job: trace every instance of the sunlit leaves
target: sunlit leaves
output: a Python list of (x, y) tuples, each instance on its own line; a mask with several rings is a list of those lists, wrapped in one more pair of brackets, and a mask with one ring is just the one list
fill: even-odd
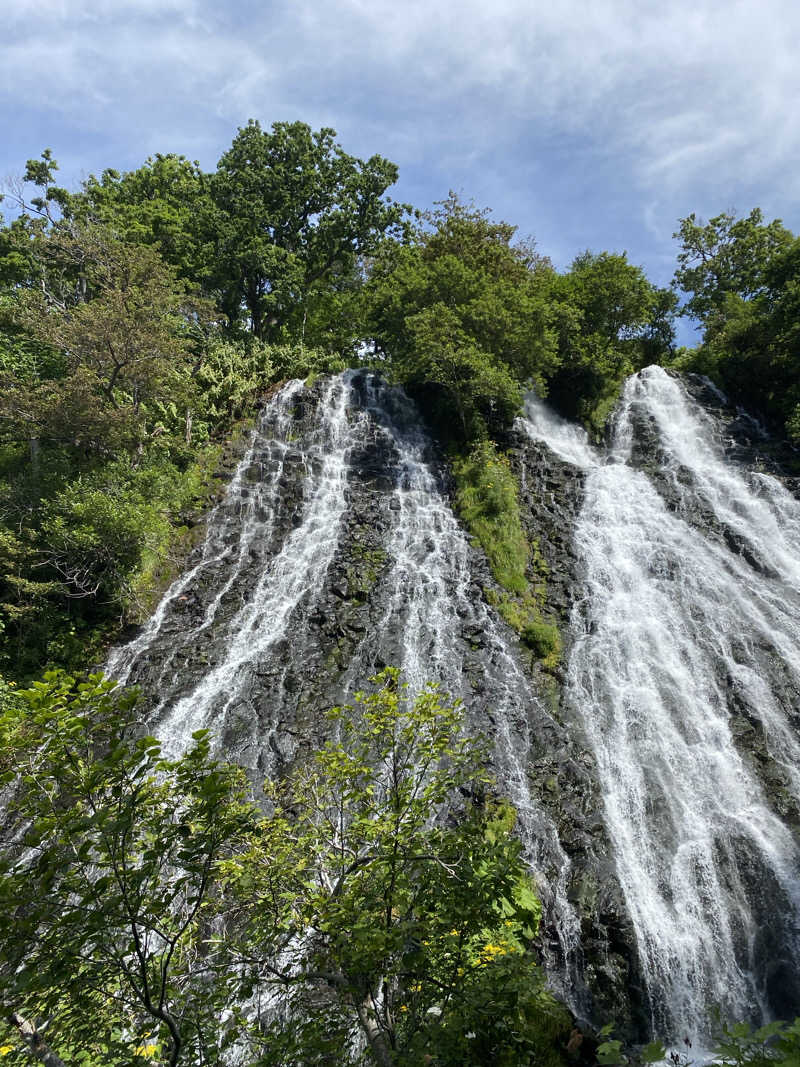
[[(540, 909), (512, 834), (513, 812), (490, 797), (483, 743), (463, 736), (462, 708), (431, 686), (411, 701), (396, 670), (387, 669), (376, 678), (373, 690), (356, 694), (353, 704), (330, 712), (340, 734), (285, 784), (269, 783), (268, 796), (275, 813), (261, 824), (252, 850), (224, 865), (232, 893), (238, 898), (249, 953), (260, 952), (266, 974), (281, 960), (280, 978), (294, 1016), (328, 1004), (331, 1028), (338, 1027), (345, 1047), (353, 1030), (361, 1029), (376, 1062), (414, 1063), (424, 1049), (458, 1050), (459, 1063), (475, 1063), (463, 1047), (463, 1027), (473, 1026), (475, 1055), (499, 1055), (510, 1037), (504, 1019), (511, 1005), (520, 1010), (522, 991), (546, 1013), (551, 1010), (527, 944), (538, 924)], [(537, 1043), (528, 1026), (526, 1040)]]
[(231, 962), (220, 947), (212, 949), (204, 905), (213, 898), (217, 863), (237, 845), (254, 821), (239, 773), (211, 760), (207, 735), (201, 731), (182, 760), (166, 761), (155, 738), (135, 736), (134, 697), (97, 675), (81, 681), (53, 672), (24, 692), (0, 716), (4, 780), (13, 785), (5, 829), (6, 844), (0, 864), (0, 952), (6, 996), (25, 1017), (51, 1016), (50, 1039), (92, 1051), (111, 1033), (116, 1020), (127, 1028), (108, 1046), (109, 1062), (120, 1062), (131, 1035), (140, 1034), (144, 1045), (155, 1027), (173, 1062), (200, 1042), (207, 1063), (225, 1043), (218, 1018), (228, 999)]

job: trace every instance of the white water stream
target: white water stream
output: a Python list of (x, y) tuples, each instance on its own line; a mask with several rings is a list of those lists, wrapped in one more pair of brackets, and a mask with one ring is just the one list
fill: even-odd
[[(800, 506), (773, 477), (745, 475), (721, 456), (713, 422), (662, 369), (649, 368), (627, 383), (608, 456), (591, 447), (583, 433), (531, 399), (523, 426), (565, 461), (585, 471), (585, 499), (574, 536), (585, 580), (572, 620), (565, 696), (597, 759), (617, 873), (636, 932), (642, 971), (651, 996), (653, 1030), (665, 1037), (703, 1034), (708, 1006), (716, 1001), (730, 1017), (768, 1016), (786, 958), (797, 959), (798, 847), (736, 739), (742, 724), (758, 733), (789, 794), (800, 800), (800, 750), (796, 731), (800, 685)], [(430, 678), (466, 700), (471, 718), (494, 741), (497, 776), (519, 812), (519, 828), (529, 863), (540, 874), (563, 965), (561, 992), (570, 995), (571, 968), (579, 957), (579, 921), (566, 897), (571, 867), (552, 822), (532, 797), (528, 768), (543, 710), (516, 660), (505, 629), (486, 606), (472, 575), (471, 550), (439, 484), (433, 446), (407, 397), (368, 376), (351, 372), (324, 383), (319, 400), (294, 381), (273, 397), (223, 499), (211, 516), (197, 563), (175, 582), (138, 638), (113, 653), (107, 670), (121, 680), (145, 680), (158, 701), (152, 719), (169, 752), (177, 754), (188, 745), (192, 731), (208, 725), (219, 739), (233, 718), (263, 756), (254, 766), (269, 771), (286, 729), (302, 730), (286, 706), (286, 677), (301, 678), (329, 576), (347, 527), (356, 456), (379, 438), (389, 450), (392, 485), (381, 509), (385, 560), (370, 596), (376, 620), (357, 641), (341, 686), (355, 690), (383, 662), (399, 664), (414, 691)], [(636, 467), (636, 429), (643, 419), (658, 442), (649, 473)]]
[[(579, 947), (579, 921), (565, 895), (570, 866), (552, 822), (534, 802), (528, 780), (531, 711), (543, 712), (508, 644), (507, 633), (490, 612), (471, 576), (469, 543), (437, 481), (431, 441), (406, 395), (372, 377), (349, 372), (328, 382), (305, 431), (298, 436), (292, 413), (306, 395), (301, 382), (289, 383), (271, 402), (223, 501), (209, 518), (207, 535), (198, 562), (173, 584), (139, 637), (110, 656), (108, 672), (123, 681), (147, 680), (159, 700), (151, 716), (167, 752), (176, 756), (188, 746), (193, 731), (209, 726), (219, 742), (229, 710), (250, 735), (249, 746), (261, 749), (260, 769), (271, 770), (271, 748), (282, 749), (283, 680), (287, 667), (295, 669), (304, 644), (296, 638), (312, 616), (338, 548), (347, 513), (351, 455), (375, 434), (382, 435), (394, 457), (386, 511), (391, 523), (381, 545), (387, 561), (373, 595), (381, 618), (363, 635), (341, 683), (345, 693), (362, 687), (377, 665), (388, 662), (401, 667), (412, 693), (434, 680), (476, 709), (470, 725), (491, 735), (500, 787), (514, 803), (527, 859), (540, 876), (565, 967), (574, 967)], [(179, 665), (187, 655), (208, 666), (187, 691)], [(286, 535), (286, 496), (300, 480), (303, 500)], [(186, 623), (180, 611), (193, 595), (206, 598)], [(252, 683), (258, 676), (274, 678), (271, 690)], [(569, 982), (564, 974), (563, 995), (570, 996)], [(466, 626), (476, 641), (472, 652)], [(152, 664), (159, 670), (153, 686)]]
[[(398, 475), (390, 508), (396, 520), (385, 546), (391, 563), (383, 588), (384, 616), (374, 635), (378, 638), (400, 619), (402, 627), (402, 669), (413, 693), (428, 680), (440, 682), (446, 691), (463, 697), (466, 705), (484, 707), (484, 718), (472, 715), (473, 726), (490, 737), (495, 747), (495, 767), (501, 790), (513, 801), (518, 817), (517, 827), (529, 865), (539, 875), (540, 891), (548, 899), (566, 970), (561, 976), (560, 994), (577, 1006), (581, 995), (568, 985), (575, 980), (580, 950), (580, 920), (567, 898), (570, 863), (559, 842), (556, 828), (531, 795), (528, 766), (531, 752), (530, 709), (542, 707), (509, 646), (507, 634), (487, 606), (471, 574), (469, 542), (438, 483), (431, 462), (433, 443), (421, 424), (417, 410), (400, 389), (390, 387), (370, 376), (366, 382), (365, 406), (378, 425), (389, 435), (398, 454)], [(472, 634), (480, 636), (478, 671), (470, 674), (480, 691), (468, 691), (469, 657), (463, 638), (466, 619)], [(364, 658), (357, 651), (351, 671), (364, 670)]]
[[(275, 398), (249, 452), (241, 462), (226, 494), (225, 507), (211, 517), (200, 561), (171, 587), (140, 637), (111, 656), (107, 672), (126, 682), (134, 665), (147, 655), (159, 636), (171, 606), (210, 568), (226, 559), (228, 574), (221, 578), (211, 571), (217, 584), (201, 622), (172, 644), (197, 644), (214, 623), (222, 601), (234, 587), (252, 554), (264, 553), (264, 563), (254, 587), (236, 590), (241, 604), (223, 623), (225, 635), (222, 655), (192, 691), (174, 699), (174, 679), (166, 676), (171, 660), (167, 660), (157, 680), (166, 692), (153, 714), (159, 715), (158, 732), (167, 753), (177, 755), (188, 746), (193, 732), (224, 721), (227, 710), (239, 699), (250, 674), (286, 634), (293, 615), (301, 605), (308, 611), (321, 587), (337, 546), (345, 507), (349, 452), (357, 441), (364, 415), (352, 416), (350, 409), (350, 374), (331, 379), (326, 385), (312, 432), (302, 442), (292, 443), (290, 432), (292, 407), (303, 384), (291, 381)], [(293, 447), (305, 472), (301, 510), (296, 525), (272, 554), (268, 552), (284, 488), (282, 477), (287, 454)], [(261, 478), (254, 483), (251, 476), (256, 452), (260, 453)]]
[[(583, 726), (597, 758), (617, 871), (635, 927), (642, 968), (651, 996), (653, 1030), (670, 1039), (703, 1036), (712, 1004), (730, 1018), (769, 1018), (771, 1000), (780, 999), (781, 967), (797, 961), (800, 857), (795, 837), (776, 814), (755, 771), (737, 743), (736, 729), (744, 723), (761, 733), (770, 756), (781, 767), (788, 792), (800, 798), (800, 746), (797, 739), (800, 686), (800, 505), (777, 480), (764, 474), (749, 477), (723, 457), (712, 420), (662, 368), (651, 367), (629, 380), (616, 416), (608, 456), (591, 448), (584, 434), (530, 398), (524, 428), (564, 460), (585, 470), (585, 498), (574, 537), (584, 575), (584, 591), (573, 615), (566, 699)], [(632, 465), (638, 419), (658, 437), (657, 469), (646, 473)]]

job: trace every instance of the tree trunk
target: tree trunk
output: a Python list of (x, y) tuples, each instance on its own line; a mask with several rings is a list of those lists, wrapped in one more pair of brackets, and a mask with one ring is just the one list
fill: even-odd
[(9, 1016), (9, 1021), (16, 1029), (30, 1051), (47, 1067), (66, 1067), (65, 1063), (54, 1053), (44, 1041), (34, 1024), (25, 1019), (16, 1012), (12, 1012)]
[(365, 1001), (355, 1005), (359, 1021), (375, 1060), (380, 1067), (394, 1067), (395, 1061), (388, 1043), (386, 1035), (379, 1027), (373, 1012)]
[(31, 437), (29, 440), (31, 467), (32, 479), (35, 485), (38, 480), (40, 467), (40, 457), (41, 445), (39, 437)]

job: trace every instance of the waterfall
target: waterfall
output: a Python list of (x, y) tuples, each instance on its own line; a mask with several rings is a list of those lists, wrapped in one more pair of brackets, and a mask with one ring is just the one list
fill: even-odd
[(725, 459), (714, 420), (690, 399), (683, 386), (659, 367), (650, 367), (628, 380), (616, 414), (607, 454), (591, 448), (585, 436), (530, 397), (522, 427), (563, 459), (585, 470), (585, 497), (573, 538), (583, 576), (570, 624), (565, 702), (582, 726), (596, 757), (616, 869), (634, 926), (640, 963), (648, 988), (653, 1032), (667, 1039), (702, 1039), (714, 1004), (729, 1018), (760, 1020), (796, 1010), (800, 855), (796, 839), (782, 815), (797, 820), (800, 762), (797, 727), (800, 689), (800, 505), (774, 477), (744, 471)]
[[(567, 896), (571, 864), (560, 844), (556, 825), (532, 794), (528, 771), (536, 734), (555, 726), (518, 663), (509, 632), (488, 607), (473, 572), (476, 556), (450, 507), (442, 485), (443, 466), (415, 408), (403, 392), (364, 372), (348, 372), (316, 386), (314, 396), (298, 382), (288, 383), (270, 402), (221, 504), (209, 515), (206, 538), (195, 563), (174, 583), (138, 637), (112, 654), (107, 670), (118, 679), (141, 684), (153, 704), (148, 723), (172, 755), (183, 751), (198, 728), (210, 728), (216, 747), (262, 775), (290, 765), (304, 744), (314, 744), (325, 728), (320, 685), (329, 704), (345, 700), (385, 663), (400, 667), (413, 695), (431, 680), (465, 702), (469, 729), (489, 736), (500, 790), (511, 799), (518, 813), (517, 830), (540, 889), (557, 946), (551, 968), (553, 984), (565, 999), (581, 1007), (579, 920)], [(355, 530), (372, 523), (380, 539), (380, 562), (363, 610), (372, 612), (370, 625), (360, 623), (345, 666), (337, 675), (332, 656), (343, 581), (335, 576)], [(331, 680), (319, 683), (317, 665)]]
[[(390, 564), (377, 598), (385, 607), (381, 620), (356, 653), (349, 672), (365, 675), (376, 657), (375, 647), (382, 649), (394, 626), (400, 625), (400, 666), (413, 691), (429, 680), (440, 682), (446, 690), (464, 700), (472, 730), (488, 735), (494, 744), (496, 773), (502, 790), (509, 796), (517, 812), (517, 830), (556, 930), (562, 962), (561, 974), (551, 976), (563, 998), (580, 1011), (583, 1007), (580, 971), (580, 922), (567, 894), (571, 863), (561, 846), (555, 825), (532, 796), (529, 778), (532, 747), (532, 720), (546, 714), (510, 647), (507, 632), (488, 607), (472, 576), (470, 544), (442, 491), (432, 462), (433, 442), (421, 424), (418, 411), (401, 389), (388, 387), (379, 379), (369, 376), (362, 380), (364, 407), (391, 441), (397, 455), (395, 482), (389, 507), (396, 520), (385, 545)], [(376, 658), (385, 662), (388, 654), (383, 650)]]

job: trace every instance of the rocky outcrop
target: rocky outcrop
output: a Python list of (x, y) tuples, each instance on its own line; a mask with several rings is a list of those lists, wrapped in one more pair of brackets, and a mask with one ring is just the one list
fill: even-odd
[[(401, 665), (413, 686), (430, 677), (465, 702), (469, 732), (485, 734), (493, 741), (499, 792), (512, 792), (527, 853), (535, 867), (546, 912), (539, 940), (555, 985), (582, 1015), (634, 1022), (626, 991), (637, 983), (632, 936), (609, 860), (591, 757), (579, 734), (559, 719), (554, 679), (538, 675), (512, 632), (485, 601), (493, 582), (485, 557), (472, 547), (449, 507), (451, 484), (447, 466), (404, 396), (363, 375), (351, 374), (341, 383), (319, 378), (311, 388), (289, 385), (270, 403), (226, 496), (209, 516), (206, 537), (146, 628), (111, 660), (115, 673), (141, 686), (149, 701), (148, 726), (178, 748), (198, 726), (210, 726), (223, 753), (247, 768), (256, 789), (265, 775), (283, 775), (327, 737), (326, 709), (345, 700), (383, 665)], [(525, 482), (526, 519), (553, 571), (554, 611), (567, 612), (570, 578), (562, 565), (570, 556), (568, 526), (581, 481), (565, 469), (547, 472), (547, 459), (519, 437), (515, 462)]]
[[(555, 987), (583, 1019), (614, 1020), (622, 1034), (646, 1037), (661, 993), (645, 970), (628, 904), (619, 883), (596, 747), (597, 723), (588, 723), (582, 702), (565, 698), (572, 650), (597, 624), (586, 607), (587, 561), (575, 541), (593, 468), (604, 464), (600, 454), (572, 464), (520, 429), (509, 440), (526, 535), (536, 547), (534, 581), (546, 570), (545, 614), (559, 622), (565, 645), (563, 667), (545, 676), (487, 601), (486, 591), (497, 593), (485, 557), (473, 547), (453, 515), (448, 468), (406, 397), (366, 374), (350, 371), (343, 378), (285, 385), (267, 406), (246, 456), (235, 470), (228, 492), (208, 517), (205, 537), (145, 628), (110, 660), (114, 674), (141, 685), (149, 701), (148, 725), (178, 749), (198, 726), (211, 727), (222, 753), (245, 766), (256, 788), (265, 775), (283, 776), (329, 735), (325, 710), (344, 701), (383, 665), (401, 665), (413, 688), (430, 678), (464, 701), (469, 732), (487, 734), (499, 791), (510, 795), (519, 813), (518, 830), (546, 906), (539, 942)], [(669, 512), (746, 564), (761, 579), (769, 580), (777, 562), (724, 511), (693, 464), (668, 440), (651, 397), (639, 397), (626, 391), (625, 463), (635, 478), (647, 478)], [(781, 715), (797, 729), (797, 676), (788, 666), (779, 640), (743, 638), (718, 654), (712, 669), (725, 696), (735, 743), (761, 778), (773, 810), (790, 826), (800, 826), (796, 786), (789, 761), (776, 758), (775, 738), (753, 696), (746, 669), (764, 678)], [(755, 479), (767, 467), (750, 464), (750, 450), (758, 447), (753, 427), (696, 381), (689, 387), (711, 405), (722, 462)], [(789, 988), (781, 925), (763, 917), (759, 944), (735, 950), (755, 953), (764, 984)], [(731, 869), (763, 879), (763, 901), (780, 902), (781, 886), (768, 886), (766, 868), (743, 841)], [(666, 592), (681, 587), (681, 559), (661, 550), (649, 563)], [(668, 828), (670, 818), (653, 795), (653, 819)]]
[[(646, 473), (669, 509), (703, 536), (746, 564), (766, 589), (780, 587), (783, 561), (772, 557), (770, 547), (773, 543), (766, 525), (771, 520), (791, 522), (792, 505), (766, 493), (763, 474), (775, 479), (794, 499), (800, 499), (800, 480), (789, 472), (796, 463), (794, 451), (786, 441), (772, 439), (760, 422), (732, 403), (707, 379), (693, 374), (679, 379), (688, 396), (702, 408), (710, 447), (704, 463), (688, 465), (675, 456), (652, 409), (634, 398), (628, 411), (633, 429), (630, 463)], [(766, 797), (775, 812), (796, 830), (800, 830), (800, 801), (792, 785), (794, 770), (776, 749), (763, 720), (763, 708), (754, 703), (740, 673), (731, 670), (730, 662), (720, 658), (715, 665), (718, 686), (725, 691), (732, 731), (738, 747), (763, 784)], [(766, 633), (755, 643), (743, 637), (734, 653), (735, 661), (745, 664), (767, 683), (765, 689), (800, 736), (800, 688), (796, 674), (790, 669), (780, 646)], [(759, 516), (743, 514), (742, 489), (749, 490), (756, 506), (762, 498), (764, 529), (753, 531)]]
[[(526, 537), (545, 566), (543, 613), (557, 621), (565, 645), (561, 665), (537, 682), (549, 694), (554, 716), (561, 726), (560, 738), (552, 738), (530, 767), (543, 804), (551, 806), (558, 823), (560, 841), (571, 862), (569, 894), (581, 921), (582, 979), (585, 985), (584, 1009), (596, 1023), (613, 1019), (619, 1031), (636, 1040), (648, 1032), (650, 1011), (636, 950), (636, 939), (617, 877), (604, 819), (603, 803), (594, 755), (590, 751), (582, 725), (562, 699), (563, 665), (569, 658), (570, 622), (581, 587), (581, 566), (574, 542), (574, 526), (582, 505), (586, 471), (560, 458), (551, 448), (517, 428), (510, 438), (509, 459), (518, 484), (521, 515)], [(534, 581), (542, 575), (530, 574)]]
[[(748, 1013), (755, 998), (779, 1014), (798, 991), (795, 882), (800, 861), (797, 841), (800, 674), (795, 625), (800, 609), (800, 511), (777, 457), (754, 421), (729, 407), (709, 383), (695, 379), (686, 387), (657, 367), (629, 380), (609, 428), (605, 450), (592, 450), (577, 431), (532, 400), (521, 425), (534, 441), (514, 450), (530, 536), (548, 561), (549, 609), (564, 621), (567, 669), (558, 715), (574, 740), (585, 735), (603, 773), (600, 813), (613, 850), (610, 866), (626, 887), (620, 922), (606, 929), (606, 945), (619, 945), (634, 1013), (644, 1011), (661, 1034), (703, 1033), (712, 999), (734, 1018)], [(589, 883), (581, 911), (593, 908)], [(626, 950), (639, 941), (635, 960)], [(636, 937), (626, 916), (636, 916)]]

